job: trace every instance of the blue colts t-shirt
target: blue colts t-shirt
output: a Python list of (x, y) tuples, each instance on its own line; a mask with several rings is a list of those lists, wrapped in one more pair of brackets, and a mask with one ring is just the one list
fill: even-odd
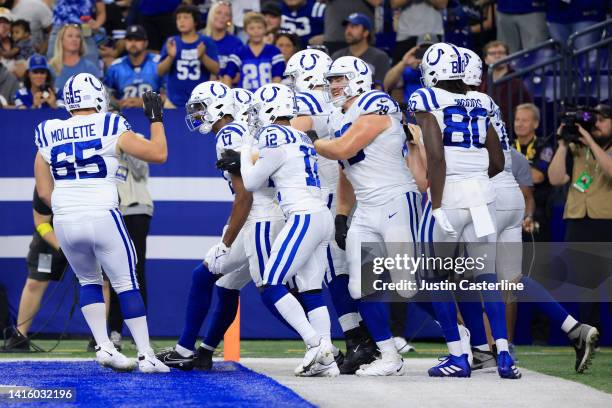
[(158, 94), (163, 83), (163, 78), (157, 75), (157, 66), (160, 59), (159, 55), (148, 53), (141, 65), (135, 68), (127, 55), (114, 61), (108, 70), (104, 79), (105, 85), (113, 91), (116, 98), (121, 99), (128, 97), (141, 97), (144, 92), (153, 90)]
[(240, 72), (240, 80), (239, 87), (255, 92), (259, 87), (272, 82), (273, 77), (282, 77), (285, 69), (285, 64), (284, 59), (278, 48), (270, 44), (266, 44), (259, 55), (255, 56), (248, 45), (244, 46), (237, 52), (230, 55), (225, 71), (225, 74), (233, 78)]
[(214, 40), (218, 50), (219, 61), (220, 67), (219, 77), (222, 77), (224, 75), (228, 60), (230, 55), (238, 50), (244, 46), (244, 43), (236, 36), (227, 33), (224, 37), (219, 40)]
[[(218, 61), (218, 50), (213, 40), (207, 36), (201, 35), (194, 43), (187, 43), (182, 40), (180, 36), (173, 36), (176, 43), (176, 56), (174, 60), (170, 71), (167, 75), (167, 95), (172, 104), (178, 107), (184, 106), (188, 100), (192, 90), (198, 84), (209, 80), (210, 73), (199, 58), (197, 48), (202, 41), (206, 48), (205, 53), (213, 60)], [(166, 43), (164, 43), (160, 55), (160, 61), (168, 56)]]

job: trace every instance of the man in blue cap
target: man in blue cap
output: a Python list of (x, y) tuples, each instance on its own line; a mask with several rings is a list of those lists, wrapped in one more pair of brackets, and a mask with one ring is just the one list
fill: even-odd
[(375, 86), (381, 89), (385, 75), (390, 68), (389, 56), (383, 51), (370, 45), (370, 39), (373, 28), (371, 20), (365, 15), (361, 13), (352, 13), (343, 22), (345, 29), (345, 39), (349, 46), (337, 51), (332, 55), (332, 59), (336, 59), (343, 56), (350, 56), (357, 57), (365, 61), (369, 65), (373, 72), (373, 81)]

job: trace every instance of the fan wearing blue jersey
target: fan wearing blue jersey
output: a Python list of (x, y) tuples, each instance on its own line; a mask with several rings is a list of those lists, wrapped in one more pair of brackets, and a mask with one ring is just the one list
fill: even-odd
[(192, 89), (201, 82), (209, 80), (211, 75), (219, 74), (218, 50), (213, 40), (207, 36), (200, 34), (196, 32), (200, 14), (197, 6), (183, 5), (178, 7), (175, 13), (176, 17), (176, 24), (180, 35), (169, 38), (162, 48), (160, 55), (160, 61), (157, 68), (158, 75), (163, 76), (167, 75), (167, 107), (180, 107), (185, 106), (191, 94)]
[[(333, 219), (321, 196), (316, 153), (308, 136), (290, 126), (290, 120), (294, 115), (294, 94), (287, 86), (280, 84), (267, 84), (255, 93), (257, 118), (262, 127), (257, 135), (259, 156), (254, 165), (251, 160), (252, 150), (255, 140), (246, 141), (241, 152), (241, 174), (246, 190), (255, 191), (272, 180), (280, 206), (288, 221), (274, 241), (269, 259), (265, 266), (262, 281), (262, 297), (266, 305), (273, 313), (278, 314), (300, 335), (307, 347), (303, 361), (295, 370), (295, 375), (335, 377), (340, 373), (334, 358), (330, 335), (330, 317), (322, 295), (322, 285), (326, 262), (326, 249), (333, 232)], [(302, 304), (288, 290), (285, 285), (294, 276), (296, 281)]]
[[(581, 374), (588, 367), (594, 355), (595, 347), (599, 334), (596, 328), (579, 322), (564, 309), (540, 283), (522, 274), (522, 225), (525, 218), (525, 200), (513, 172), (512, 154), (506, 129), (498, 106), (494, 106), (493, 126), (497, 133), (505, 156), (504, 170), (491, 179), (496, 193), (496, 216), (497, 242), (496, 269), (497, 279), (523, 283), (525, 290), (517, 292), (506, 298), (508, 313), (513, 309), (514, 319), (508, 318), (509, 333), (513, 333), (516, 314), (516, 300), (533, 302), (540, 311), (545, 314), (554, 325), (566, 333), (576, 352), (575, 370)], [(458, 302), (464, 321), (471, 333), (471, 342), (478, 351), (490, 352), (486, 339), (482, 311), (479, 300), (476, 301)], [(482, 61), (472, 50), (459, 48), (467, 60), (464, 82), (473, 92), (480, 86), (482, 75)]]
[(323, 43), (323, 35), (324, 17), (326, 4), (315, 0), (283, 0), (281, 7), (281, 30), (295, 34), (302, 39), (302, 44), (318, 45)]
[[(81, 309), (96, 342), (96, 359), (99, 364), (120, 371), (131, 371), (138, 365), (140, 371), (148, 373), (171, 371), (168, 367), (156, 359), (150, 346), (145, 309), (136, 278), (136, 252), (118, 209), (118, 194), (115, 176), (119, 166), (119, 156), (124, 153), (148, 162), (163, 163), (167, 157), (167, 145), (162, 119), (162, 102), (158, 95), (148, 92), (143, 95), (145, 114), (151, 123), (151, 140), (136, 136), (128, 122), (117, 114), (107, 113), (106, 92), (102, 83), (93, 75), (82, 73), (70, 77), (64, 88), (65, 107), (72, 117), (66, 120), (54, 119), (42, 122), (35, 128), (35, 140), (38, 150), (35, 161), (36, 188), (41, 198), (52, 206), (56, 236), (65, 255), (79, 280)], [(103, 268), (119, 298), (122, 314), (138, 348), (138, 363), (118, 352), (108, 337), (106, 322), (106, 310), (103, 298), (101, 268)]]
[[(210, 369), (212, 365), (212, 354), (235, 317), (238, 306), (239, 292), (252, 279), (257, 286), (261, 286), (264, 266), (270, 255), (271, 243), (284, 225), (284, 217), (277, 204), (272, 186), (268, 184), (252, 193), (245, 190), (239, 171), (231, 170), (223, 173), (235, 198), (228, 223), (222, 233), (222, 240), (209, 250), (204, 261), (194, 269), (188, 300), (186, 318), (182, 333), (176, 346), (159, 352), (156, 356), (168, 365), (184, 370), (196, 369)], [(186, 121), (190, 130), (206, 134), (214, 131), (217, 157), (220, 161), (228, 151), (234, 152), (241, 149), (244, 137), (249, 133), (246, 122), (241, 121), (252, 100), (252, 95), (244, 90), (232, 90), (220, 82), (209, 81), (196, 86), (187, 105)], [(202, 343), (194, 352), (196, 339), (204, 320), (209, 313), (211, 318)], [(214, 291), (215, 302), (211, 306)]]
[(142, 95), (149, 90), (159, 93), (162, 87), (162, 79), (157, 73), (157, 66), (160, 60), (159, 55), (147, 52), (148, 44), (146, 30), (141, 26), (133, 25), (127, 28), (125, 38), (125, 46), (127, 55), (115, 60), (108, 69), (104, 81), (105, 85), (111, 90), (113, 97), (121, 108), (142, 106)]
[(248, 37), (248, 43), (229, 57), (228, 62), (223, 75), (223, 82), (229, 86), (236, 84), (240, 87), (253, 92), (262, 86), (273, 82), (278, 84), (281, 80), (285, 67), (284, 59), (279, 49), (272, 45), (264, 43), (266, 24), (264, 16), (256, 12), (248, 12), (244, 18), (244, 27)]
[(234, 29), (232, 22), (232, 15), (231, 4), (228, 2), (214, 2), (208, 13), (207, 23), (203, 33), (213, 39), (217, 47), (220, 67), (218, 77), (222, 79), (230, 55), (244, 45), (242, 41), (237, 36), (233, 35)]
[[(407, 165), (402, 153), (406, 138), (401, 123), (402, 114), (397, 103), (386, 93), (372, 89), (372, 72), (367, 63), (357, 57), (345, 56), (334, 61), (326, 75), (329, 97), (338, 110), (332, 117), (331, 126), (335, 137), (327, 140), (319, 139), (311, 133), (317, 153), (329, 159), (339, 160), (342, 168), (339, 176), (336, 230), (348, 231), (346, 238), (346, 256), (349, 275), (349, 292), (354, 299), (361, 299), (371, 288), (361, 288), (362, 272), (361, 255), (362, 243), (378, 243), (382, 253), (375, 255), (393, 258), (407, 254), (414, 254), (420, 209), (421, 197), (413, 174), (423, 174), (422, 170), (411, 172)], [(404, 363), (396, 348), (388, 322), (387, 303), (361, 301), (359, 305), (359, 311), (371, 335), (381, 352), (382, 358), (355, 371), (358, 376), (387, 376), (404, 374)], [(414, 280), (414, 272), (391, 267), (389, 271), (394, 282)], [(416, 156), (417, 149), (410, 149), (410, 166), (416, 170), (421, 163)], [(398, 291), (402, 297), (412, 297), (416, 291)], [(354, 205), (355, 210), (349, 229), (347, 225), (347, 218)], [(336, 233), (336, 238), (339, 244), (343, 238)]]
[[(439, 43), (430, 47), (424, 56), (421, 66), (425, 87), (414, 92), (409, 101), (410, 109), (415, 112), (417, 121), (423, 132), (430, 188), (429, 200), (420, 227), (420, 235), (422, 242), (434, 245), (435, 257), (454, 256), (459, 241), (464, 243), (466, 252), (474, 259), (483, 259), (483, 266), (472, 271), (476, 282), (489, 284), (498, 281), (495, 274), (496, 236), (495, 194), (490, 178), (503, 171), (504, 157), (499, 138), (490, 123), (493, 112), (493, 101), (487, 95), (469, 91), (463, 81), (468, 60), (453, 44)], [(461, 342), (457, 323), (456, 306), (449, 290), (431, 290), (431, 295), (435, 312), (448, 346), (450, 355), (430, 370), (428, 375), (438, 377), (469, 377), (471, 373), (467, 352)], [(498, 372), (501, 378), (518, 379), (521, 375), (508, 351), (507, 333), (505, 319), (505, 307), (499, 291), (486, 290), (481, 292), (498, 351)], [(444, 271), (427, 271), (436, 273), (435, 279), (445, 279)]]

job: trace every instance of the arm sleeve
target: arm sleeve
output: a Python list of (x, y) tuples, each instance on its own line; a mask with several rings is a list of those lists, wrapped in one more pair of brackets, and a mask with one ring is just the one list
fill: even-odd
[(408, 106), (409, 110), (413, 112), (427, 112), (431, 111), (432, 105), (430, 100), (428, 97), (428, 91), (432, 91), (425, 88), (420, 88), (413, 92), (409, 99)]
[(239, 71), (240, 72), (241, 61), (239, 57), (235, 54), (232, 54), (228, 57), (227, 64), (224, 70), (224, 74), (229, 76), (233, 79)]
[(269, 178), (284, 162), (286, 154), (282, 148), (271, 148), (261, 149), (259, 157), (255, 164), (252, 163), (250, 146), (241, 150), (241, 174), (246, 191), (254, 191), (267, 183)]
[(285, 69), (285, 64), (284, 59), (279, 50), (278, 53), (273, 56), (272, 59), (272, 77), (282, 77)]

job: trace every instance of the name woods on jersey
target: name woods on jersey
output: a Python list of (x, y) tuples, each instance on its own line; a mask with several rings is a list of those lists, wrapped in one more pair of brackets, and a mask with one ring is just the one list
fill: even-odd
[(96, 342), (96, 361), (117, 371), (132, 371), (137, 364), (116, 350), (107, 333), (105, 307), (102, 294), (102, 266), (119, 298), (124, 319), (138, 348), (138, 367), (143, 373), (166, 372), (170, 369), (156, 359), (150, 346), (145, 308), (140, 294), (135, 274), (137, 260), (134, 247), (119, 211), (116, 173), (120, 154), (125, 153), (145, 161), (163, 163), (167, 156), (166, 140), (162, 120), (162, 102), (158, 95), (149, 91), (143, 94), (145, 113), (151, 123), (151, 141), (136, 136), (127, 121), (119, 115), (107, 112), (107, 99), (103, 84), (91, 74), (76, 74), (68, 80), (63, 90), (66, 107), (71, 116), (68, 120), (51, 119), (43, 122), (35, 128), (35, 142), (38, 148), (35, 165), (36, 186), (41, 198), (50, 200), (54, 215), (54, 225), (61, 247), (79, 280), (81, 309)]

